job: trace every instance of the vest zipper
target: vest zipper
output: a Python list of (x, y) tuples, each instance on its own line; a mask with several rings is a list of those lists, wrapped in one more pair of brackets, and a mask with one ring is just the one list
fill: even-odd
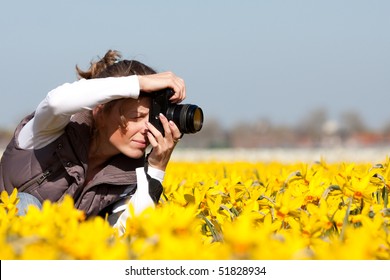
[(32, 179), (21, 187), (20, 187), (18, 191), (21, 192), (25, 191), (32, 186), (36, 184), (40, 185), (49, 177), (52, 172), (51, 170), (47, 170)]

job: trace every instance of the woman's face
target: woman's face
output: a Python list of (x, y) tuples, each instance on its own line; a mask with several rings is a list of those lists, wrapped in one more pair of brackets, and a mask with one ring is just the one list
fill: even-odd
[(138, 99), (132, 99), (130, 98), (122, 100), (116, 103), (107, 117), (105, 121), (108, 142), (112, 145), (113, 151), (117, 150), (117, 151), (131, 158), (139, 158), (143, 156), (149, 143), (147, 136), (147, 132), (148, 130), (146, 124), (149, 116), (150, 98), (145, 97), (141, 97)]

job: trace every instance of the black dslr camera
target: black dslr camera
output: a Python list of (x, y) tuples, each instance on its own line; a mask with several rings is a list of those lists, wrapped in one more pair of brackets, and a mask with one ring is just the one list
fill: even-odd
[(159, 119), (159, 114), (162, 113), (168, 120), (172, 120), (177, 126), (181, 133), (189, 134), (198, 132), (202, 128), (203, 122), (203, 112), (201, 108), (196, 105), (190, 104), (177, 104), (173, 103), (168, 99), (175, 93), (170, 89), (166, 89), (160, 91), (154, 92), (150, 94), (152, 101), (149, 113), (149, 122), (152, 124), (164, 135), (164, 129)]

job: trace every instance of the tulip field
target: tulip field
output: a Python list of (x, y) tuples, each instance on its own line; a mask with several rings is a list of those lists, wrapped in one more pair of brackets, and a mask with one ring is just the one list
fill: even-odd
[(111, 259), (158, 260), (350, 260), (390, 260), (390, 210), (389, 203), (390, 181), (390, 158), (384, 158), (382, 162), (327, 162), (323, 160), (308, 162), (284, 163), (279, 161), (271, 162), (219, 161), (173, 161), (169, 164), (163, 184), (164, 192), (158, 205), (128, 219), (125, 235), (121, 236), (101, 217), (86, 219), (83, 213), (74, 208), (72, 199), (68, 197), (58, 203), (45, 202), (42, 211), (30, 206), (26, 216), (16, 216), (17, 192), (10, 195), (1, 192), (0, 213), (0, 259), (74, 259), (107, 260)]

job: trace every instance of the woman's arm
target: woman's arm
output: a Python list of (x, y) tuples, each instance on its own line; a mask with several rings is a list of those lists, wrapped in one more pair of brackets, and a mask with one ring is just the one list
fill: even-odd
[(18, 140), (20, 148), (29, 149), (40, 148), (48, 144), (56, 139), (62, 134), (64, 129), (69, 122), (72, 115), (83, 110), (91, 110), (96, 106), (112, 100), (123, 98), (138, 98), (140, 90), (138, 78), (136, 75), (124, 77), (113, 77), (97, 79), (81, 80), (71, 83), (64, 84), (49, 92), (45, 99), (39, 104), (35, 112), (34, 118), (27, 123), (20, 132)]

